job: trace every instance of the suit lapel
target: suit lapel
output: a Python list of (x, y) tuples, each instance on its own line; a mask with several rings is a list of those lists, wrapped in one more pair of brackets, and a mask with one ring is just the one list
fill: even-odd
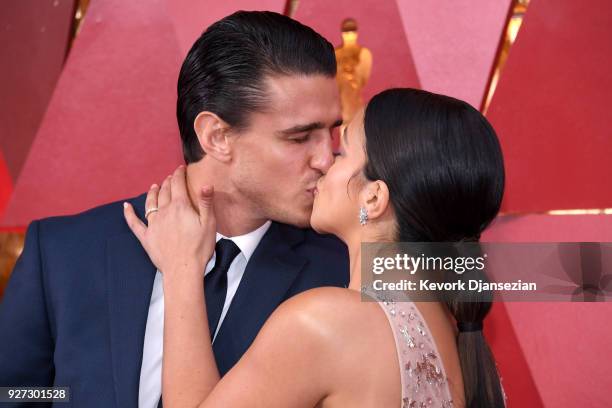
[(263, 324), (274, 310), (284, 299), (287, 292), (307, 262), (307, 259), (296, 254), (291, 248), (305, 239), (302, 230), (273, 222), (268, 231), (253, 254), (246, 268), (238, 289), (213, 345), (218, 367), (223, 376), (237, 361), (253, 341)]
[[(144, 337), (149, 306), (156, 268), (150, 261), (148, 256), (136, 238), (129, 232), (110, 238), (107, 242), (107, 280), (108, 278), (111, 353), (117, 406), (137, 406), (140, 372), (142, 358)], [(134, 207), (141, 220), (144, 207), (144, 195), (133, 201)]]

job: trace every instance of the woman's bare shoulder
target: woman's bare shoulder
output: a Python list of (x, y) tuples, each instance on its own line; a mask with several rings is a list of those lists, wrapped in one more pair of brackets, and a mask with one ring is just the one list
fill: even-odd
[(294, 313), (304, 312), (308, 313), (312, 313), (325, 320), (330, 319), (337, 323), (342, 319), (354, 317), (354, 315), (366, 312), (370, 309), (374, 309), (378, 308), (376, 302), (363, 300), (360, 292), (351, 289), (334, 287), (319, 287), (301, 293), (291, 298), (284, 303), (284, 307)]
[[(332, 287), (322, 287), (309, 290), (295, 296), (283, 303), (275, 313), (281, 315), (283, 319), (290, 319), (304, 331), (313, 336), (323, 336), (326, 343), (333, 347), (334, 344), (350, 341), (357, 334), (362, 335), (373, 330), (383, 330), (388, 329), (388, 323), (384, 312), (376, 302), (362, 299), (360, 292), (351, 289)], [(335, 341), (329, 342), (332, 337)]]

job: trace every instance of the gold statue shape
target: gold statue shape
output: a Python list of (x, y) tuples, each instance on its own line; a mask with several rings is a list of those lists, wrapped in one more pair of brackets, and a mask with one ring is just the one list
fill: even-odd
[(343, 127), (346, 126), (356, 113), (363, 105), (362, 89), (366, 84), (371, 74), (372, 62), (372, 54), (370, 50), (360, 45), (357, 41), (358, 36), (357, 29), (357, 22), (351, 18), (347, 18), (341, 23), (342, 39), (342, 45), (335, 49), (335, 53), (337, 64), (337, 73), (336, 78), (339, 87), (342, 107)]

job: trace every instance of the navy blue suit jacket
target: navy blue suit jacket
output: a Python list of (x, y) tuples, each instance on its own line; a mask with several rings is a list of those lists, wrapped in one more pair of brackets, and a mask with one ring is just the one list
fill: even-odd
[[(96, 208), (75, 216), (55, 217), (32, 222), (27, 231), (24, 250), (13, 271), (0, 306), (0, 386), (69, 386), (71, 390), (71, 403), (56, 406), (91, 407), (136, 407), (147, 315), (156, 269), (124, 221), (121, 201)], [(235, 364), (250, 345), (266, 320), (277, 306), (287, 298), (311, 288), (323, 286), (346, 286), (349, 278), (347, 247), (334, 237), (319, 235), (312, 231), (273, 222), (252, 256), (214, 344), (214, 352), (220, 372), (224, 374)], [(139, 216), (143, 218), (145, 195), (130, 200)]]

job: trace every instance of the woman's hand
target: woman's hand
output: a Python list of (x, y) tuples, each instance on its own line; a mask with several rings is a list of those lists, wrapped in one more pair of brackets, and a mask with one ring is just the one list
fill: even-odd
[(209, 186), (202, 188), (197, 199), (199, 213), (192, 207), (187, 190), (185, 166), (180, 166), (173, 174), (165, 179), (160, 189), (156, 184), (152, 185), (147, 195), (145, 206), (148, 222), (148, 227), (137, 217), (132, 206), (128, 203), (124, 203), (124, 215), (129, 227), (140, 242), (154, 264), (164, 275), (164, 281), (179, 276), (183, 281), (185, 273), (195, 274), (194, 278), (202, 279), (205, 271), (205, 266), (213, 254), (216, 241), (216, 226), (213, 205), (213, 187)]

